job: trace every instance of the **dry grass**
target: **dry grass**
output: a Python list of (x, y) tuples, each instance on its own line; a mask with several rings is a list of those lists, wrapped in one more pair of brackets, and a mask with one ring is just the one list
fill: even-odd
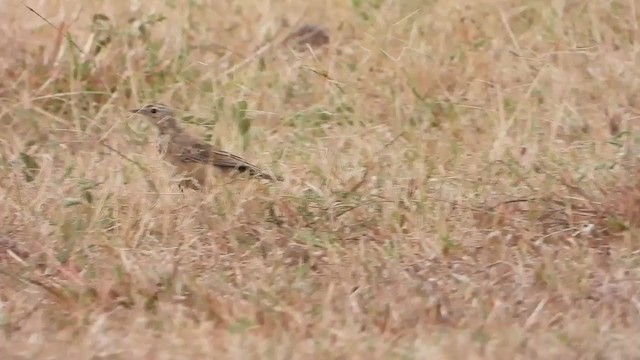
[[(7, 359), (185, 359), (214, 358), (253, 359), (568, 359), (631, 359), (640, 353), (639, 239), (640, 185), (636, 164), (640, 83), (640, 10), (635, 0), (530, 2), (513, 0), (268, 2), (246, 1), (145, 1), (145, 8), (129, 8), (129, 1), (32, 1), (28, 3), (59, 31), (18, 3), (2, 3), (0, 77), (0, 344)], [(154, 100), (177, 107), (193, 132), (285, 177), (284, 183), (244, 182), (222, 185), (213, 193), (180, 192), (150, 144), (156, 131), (124, 110)], [(275, 44), (302, 23), (318, 24), (330, 33), (329, 45), (299, 53)]]

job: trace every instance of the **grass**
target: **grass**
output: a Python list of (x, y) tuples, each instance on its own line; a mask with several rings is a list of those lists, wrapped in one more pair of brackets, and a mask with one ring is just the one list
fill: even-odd
[[(560, 359), (630, 359), (640, 353), (639, 261), (640, 187), (637, 164), (640, 62), (639, 10), (634, 1), (381, 1), (277, 2), (147, 1), (144, 8), (130, 8), (125, 0), (84, 3), (66, 1), (30, 2), (34, 12), (18, 4), (6, 5), (1, 16), (0, 105), (0, 347), (14, 359), (189, 359), (208, 358), (271, 359)], [(156, 131), (125, 110), (154, 100), (181, 109), (181, 118), (194, 134), (286, 177), (282, 185), (256, 181), (222, 184), (212, 193), (179, 192), (168, 167), (159, 161), (152, 143)], [(318, 49), (295, 52), (277, 42), (300, 23), (317, 23), (329, 30), (331, 43)]]

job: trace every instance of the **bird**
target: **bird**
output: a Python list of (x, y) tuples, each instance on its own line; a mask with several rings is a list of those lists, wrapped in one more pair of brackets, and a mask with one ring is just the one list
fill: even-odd
[(161, 103), (152, 103), (136, 109), (128, 110), (132, 113), (142, 115), (159, 130), (159, 135), (155, 146), (161, 157), (176, 168), (177, 172), (184, 177), (179, 184), (181, 191), (186, 187), (196, 190), (201, 190), (205, 187), (212, 169), (215, 175), (232, 176), (241, 173), (249, 174), (251, 177), (261, 179), (283, 181), (282, 176), (272, 176), (264, 170), (242, 158), (229, 152), (216, 148), (210, 144), (199, 140), (180, 126), (173, 110), (169, 107)]

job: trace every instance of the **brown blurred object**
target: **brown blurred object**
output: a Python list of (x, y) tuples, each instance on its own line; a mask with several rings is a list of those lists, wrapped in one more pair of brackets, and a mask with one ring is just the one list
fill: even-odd
[(615, 136), (619, 135), (621, 131), (621, 126), (623, 118), (623, 111), (619, 109), (610, 112), (608, 109), (605, 109), (605, 115), (608, 119), (608, 124), (610, 135)]
[(22, 259), (25, 259), (29, 257), (29, 253), (21, 246), (18, 243), (8, 236), (4, 234), (0, 234), (0, 260), (7, 257), (12, 256), (8, 253), (10, 252)]
[(304, 50), (308, 45), (312, 48), (318, 48), (329, 43), (330, 38), (326, 29), (318, 25), (310, 24), (304, 24), (291, 33), (285, 38), (284, 43), (289, 45), (299, 50)]
[(298, 244), (293, 243), (288, 245), (285, 251), (284, 250), (285, 263), (290, 265), (293, 264), (299, 264), (308, 262), (312, 258), (308, 250), (305, 246)]

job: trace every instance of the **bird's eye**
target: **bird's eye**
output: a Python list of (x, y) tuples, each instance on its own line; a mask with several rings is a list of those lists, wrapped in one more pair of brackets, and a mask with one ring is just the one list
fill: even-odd
[(155, 108), (153, 108), (149, 111), (153, 114), (157, 113), (157, 109)]

